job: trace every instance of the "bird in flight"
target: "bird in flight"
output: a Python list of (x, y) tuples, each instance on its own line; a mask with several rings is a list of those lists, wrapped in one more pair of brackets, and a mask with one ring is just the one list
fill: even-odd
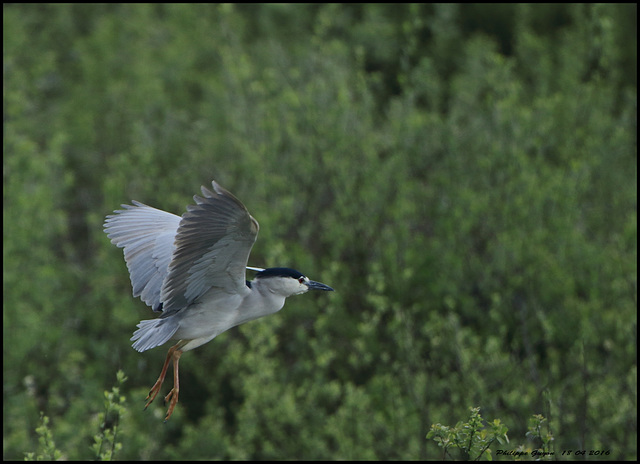
[[(132, 338), (133, 348), (141, 352), (162, 345), (171, 340), (177, 342), (169, 349), (160, 375), (147, 396), (145, 409), (152, 403), (161, 389), (169, 364), (173, 362), (174, 386), (164, 399), (169, 404), (165, 422), (170, 418), (178, 401), (179, 391), (178, 363), (181, 355), (210, 341), (218, 335), (235, 326), (280, 311), (287, 297), (305, 293), (310, 290), (334, 291), (331, 287), (311, 280), (297, 270), (281, 267), (262, 269), (247, 266), (249, 255), (258, 233), (259, 225), (240, 201), (213, 180), (212, 190), (202, 187), (202, 196), (194, 195), (195, 205), (187, 205), (187, 210), (181, 217), (135, 201), (105, 218), (104, 229), (112, 243), (124, 250), (124, 256), (130, 275), (134, 297), (140, 297), (160, 317), (141, 321)], [(246, 280), (246, 268), (258, 272), (250, 283)]]

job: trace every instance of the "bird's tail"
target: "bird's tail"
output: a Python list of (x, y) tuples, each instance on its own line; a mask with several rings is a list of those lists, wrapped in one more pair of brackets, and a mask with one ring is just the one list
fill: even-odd
[(138, 329), (134, 333), (131, 340), (135, 342), (132, 346), (138, 351), (142, 352), (161, 345), (171, 339), (179, 327), (178, 322), (170, 319), (156, 318), (158, 319), (144, 320), (137, 325)]

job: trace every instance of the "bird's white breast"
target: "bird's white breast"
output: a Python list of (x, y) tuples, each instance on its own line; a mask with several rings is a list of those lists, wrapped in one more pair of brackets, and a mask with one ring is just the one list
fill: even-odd
[(173, 338), (181, 340), (193, 340), (183, 346), (183, 351), (191, 350), (211, 340), (231, 328), (249, 321), (277, 312), (283, 307), (285, 300), (282, 296), (271, 294), (263, 295), (257, 286), (243, 295), (225, 293), (214, 287), (193, 304), (175, 315), (179, 320), (179, 327)]

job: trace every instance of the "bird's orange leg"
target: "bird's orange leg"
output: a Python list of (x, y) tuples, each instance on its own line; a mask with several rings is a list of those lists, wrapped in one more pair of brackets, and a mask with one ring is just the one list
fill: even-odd
[(179, 361), (180, 357), (183, 352), (177, 348), (172, 356), (173, 360), (174, 378), (174, 386), (164, 399), (165, 404), (170, 401), (168, 410), (165, 418), (165, 422), (169, 419), (172, 414), (175, 407), (178, 402), (179, 392)]
[(179, 349), (177, 344), (169, 349), (161, 373), (159, 377), (151, 389), (147, 397), (146, 398), (147, 402), (145, 406), (145, 409), (153, 402), (160, 390), (165, 378), (169, 363), (172, 358), (175, 351)]

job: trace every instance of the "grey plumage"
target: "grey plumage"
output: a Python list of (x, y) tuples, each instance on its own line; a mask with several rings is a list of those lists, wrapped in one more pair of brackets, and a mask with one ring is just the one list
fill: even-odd
[(106, 217), (104, 229), (113, 244), (123, 249), (135, 297), (139, 297), (155, 311), (161, 313), (157, 319), (140, 321), (132, 338), (134, 350), (144, 351), (161, 345), (172, 339), (178, 343), (169, 350), (161, 375), (149, 394), (147, 406), (153, 401), (162, 385), (170, 359), (174, 364), (174, 387), (167, 397), (171, 399), (167, 419), (171, 416), (178, 399), (178, 361), (182, 353), (202, 345), (228, 329), (248, 321), (279, 311), (289, 296), (305, 293), (311, 289), (331, 291), (331, 287), (310, 280), (299, 272), (288, 268), (252, 269), (259, 272), (251, 283), (246, 281), (246, 271), (249, 254), (259, 232), (259, 225), (239, 200), (214, 181), (210, 190), (202, 186), (202, 196), (194, 196), (195, 205), (189, 205), (182, 218), (135, 201)]

